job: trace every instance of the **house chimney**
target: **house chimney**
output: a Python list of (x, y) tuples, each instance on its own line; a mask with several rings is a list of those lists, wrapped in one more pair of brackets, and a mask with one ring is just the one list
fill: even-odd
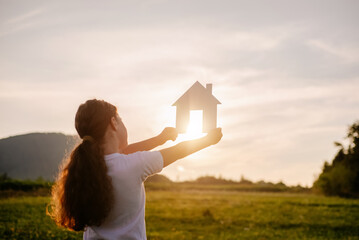
[(212, 94), (212, 84), (206, 84), (206, 88), (208, 92)]

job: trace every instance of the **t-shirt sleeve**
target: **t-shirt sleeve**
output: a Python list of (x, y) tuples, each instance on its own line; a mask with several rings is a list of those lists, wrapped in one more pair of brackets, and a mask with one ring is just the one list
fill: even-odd
[(145, 181), (147, 177), (148, 177), (154, 174), (161, 172), (163, 168), (163, 161), (162, 154), (158, 151), (152, 151), (154, 152), (146, 151), (142, 151), (144, 152), (140, 152), (134, 153), (137, 155), (139, 162), (138, 169), (139, 167), (138, 172), (142, 181)]

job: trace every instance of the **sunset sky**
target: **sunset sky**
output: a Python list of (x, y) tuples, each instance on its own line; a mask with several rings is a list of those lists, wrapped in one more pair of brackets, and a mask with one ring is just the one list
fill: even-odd
[(197, 81), (204, 85), (212, 82), (214, 95), (222, 104), (218, 106), (218, 124), (223, 130), (224, 137), (220, 143), (177, 162), (161, 172), (173, 180), (194, 179), (199, 176), (212, 175), (237, 180), (243, 175), (253, 181), (265, 180), (293, 185), (299, 184), (311, 186), (325, 160), (331, 160), (337, 149), (332, 142), (343, 141), (348, 126), (359, 118), (359, 1), (293, 1), (289, 0), (257, 1), (165, 1), (159, 0), (143, 1), (0, 1), (0, 138), (32, 132), (59, 132), (75, 135), (74, 118), (78, 105), (91, 98), (103, 99), (116, 105), (129, 133), (129, 143), (157, 135), (165, 126), (175, 126), (175, 107), (171, 106), (183, 93)]

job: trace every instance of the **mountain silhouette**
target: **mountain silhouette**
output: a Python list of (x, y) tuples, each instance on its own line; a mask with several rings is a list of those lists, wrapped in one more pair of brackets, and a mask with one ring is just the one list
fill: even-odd
[(0, 174), (7, 174), (10, 178), (23, 179), (36, 179), (41, 177), (47, 180), (54, 180), (58, 172), (59, 166), (61, 162), (72, 150), (79, 141), (78, 136), (66, 135), (59, 133), (29, 133), (31, 134), (20, 135), (2, 139), (0, 139)]

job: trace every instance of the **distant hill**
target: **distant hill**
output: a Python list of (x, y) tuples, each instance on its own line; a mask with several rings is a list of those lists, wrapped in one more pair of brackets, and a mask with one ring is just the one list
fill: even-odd
[(172, 183), (172, 181), (167, 177), (163, 175), (159, 174), (155, 174), (155, 175), (148, 177), (146, 180), (147, 184), (149, 182), (155, 182), (159, 183), (157, 182), (164, 183)]
[(2, 139), (0, 139), (0, 174), (6, 173), (9, 177), (19, 179), (35, 179), (41, 177), (47, 180), (53, 180), (58, 171), (59, 164), (67, 154), (71, 152), (75, 145), (80, 140), (75, 136), (66, 135), (59, 133), (30, 133), (32, 134), (20, 135)]
[[(8, 178), (17, 179), (25, 179), (34, 180), (42, 177), (43, 179), (52, 181), (56, 176), (61, 162), (72, 150), (79, 141), (78, 136), (66, 135), (59, 133), (29, 133), (31, 134), (20, 135), (2, 139), (0, 139), (0, 175), (6, 174)], [(146, 182), (172, 182), (167, 177), (157, 174), (148, 178)]]

